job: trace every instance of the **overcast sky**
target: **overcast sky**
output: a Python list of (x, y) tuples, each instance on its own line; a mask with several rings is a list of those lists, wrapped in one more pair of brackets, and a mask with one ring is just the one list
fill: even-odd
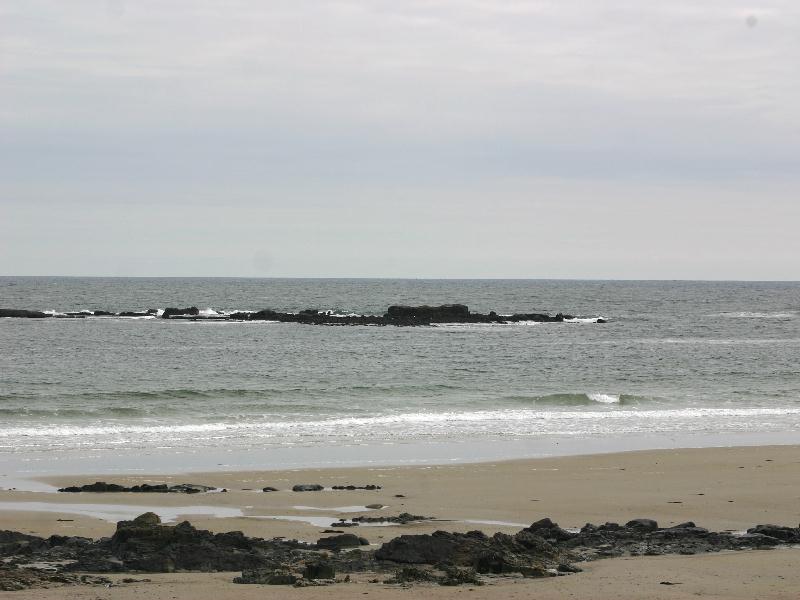
[(800, 4), (795, 0), (737, 2), (733, 0), (435, 0), (371, 1), (267, 0), (3, 0), (0, 4), (0, 274), (105, 275), (508, 277), (747, 279), (800, 279)]

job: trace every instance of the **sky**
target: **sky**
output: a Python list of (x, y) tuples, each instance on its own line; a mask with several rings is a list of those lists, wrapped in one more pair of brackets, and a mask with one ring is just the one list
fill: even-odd
[(539, 0), (288, 0), (4, 0), (0, 5), (0, 275), (389, 277), (799, 280), (800, 267), (800, 4), (795, 0)]

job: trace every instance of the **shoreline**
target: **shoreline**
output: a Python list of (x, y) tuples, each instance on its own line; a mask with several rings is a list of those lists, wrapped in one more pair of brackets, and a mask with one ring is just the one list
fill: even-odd
[[(320, 519), (305, 523), (298, 517), (331, 517), (331, 522), (359, 515), (386, 515), (408, 512), (444, 520), (380, 527), (380, 536), (403, 533), (408, 530), (429, 532), (442, 525), (465, 531), (471, 527), (513, 531), (540, 518), (549, 517), (566, 527), (579, 528), (587, 522), (621, 521), (642, 517), (654, 518), (667, 524), (690, 520), (717, 530), (738, 530), (766, 522), (795, 525), (800, 519), (800, 445), (779, 445), (654, 450), (438, 465), (376, 465), (349, 467), (174, 472), (169, 474), (96, 473), (37, 477), (38, 491), (0, 489), (0, 528), (7, 528), (14, 514), (25, 512), (39, 528), (53, 533), (65, 529), (54, 520), (63, 515), (57, 505), (87, 505), (87, 510), (72, 521), (68, 529), (87, 528), (92, 531), (113, 532), (112, 520), (92, 518), (90, 507), (102, 505), (165, 510), (174, 515), (191, 515), (190, 520), (215, 531), (241, 529), (251, 535), (268, 535), (271, 527), (282, 535), (306, 538), (320, 528)], [(194, 483), (228, 489), (228, 493), (53, 493), (57, 487), (86, 484), (101, 481), (126, 485)], [(38, 502), (55, 505), (51, 512), (8, 510), (8, 503)], [(291, 492), (292, 485), (318, 483), (327, 488), (320, 492)], [(381, 485), (377, 490), (330, 490), (331, 485)], [(387, 507), (378, 511), (362, 508), (377, 502)], [(268, 493), (260, 491), (264, 486), (276, 487), (280, 491)], [(208, 516), (197, 510), (198, 506), (210, 507)], [(359, 531), (376, 532), (376, 527), (361, 527)], [(226, 515), (214, 517), (211, 508)], [(231, 514), (233, 509), (241, 510), (241, 517)], [(286, 516), (287, 520), (265, 518)]]
[(59, 452), (52, 451), (9, 453), (0, 453), (0, 489), (17, 488), (32, 491), (45, 491), (38, 482), (61, 475), (80, 476), (88, 474), (107, 476), (157, 475), (232, 472), (460, 465), (584, 456), (596, 456), (634, 452), (714, 449), (797, 445), (798, 441), (795, 431), (774, 432), (661, 433), (585, 436), (535, 436), (509, 440), (492, 438), (400, 443), (375, 442), (354, 444), (265, 447), (245, 449), (200, 447), (196, 448), (97, 449)]

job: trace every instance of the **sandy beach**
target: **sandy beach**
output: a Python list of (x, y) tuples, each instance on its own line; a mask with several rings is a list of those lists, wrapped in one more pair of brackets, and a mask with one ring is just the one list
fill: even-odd
[[(739, 531), (763, 522), (795, 526), (800, 520), (800, 449), (796, 445), (651, 451), (489, 463), (415, 467), (379, 467), (258, 472), (220, 472), (128, 477), (94, 476), (51, 478), (45, 482), (55, 486), (78, 485), (98, 480), (129, 485), (145, 483), (199, 483), (227, 489), (226, 493), (183, 494), (55, 493), (3, 490), (0, 494), (0, 528), (46, 536), (52, 534), (98, 537), (113, 534), (115, 521), (149, 510), (217, 532), (239, 530), (251, 536), (293, 538), (314, 542), (331, 523), (361, 515), (390, 516), (405, 512), (437, 519), (403, 525), (359, 526), (356, 532), (376, 546), (403, 533), (429, 533), (438, 529), (454, 531), (514, 532), (545, 516), (568, 528), (579, 528), (586, 523), (623, 522), (640, 517), (653, 518), (663, 527), (690, 520), (710, 529)], [(500, 578), (470, 592), (473, 596), (511, 598), (535, 594), (537, 598), (596, 597), (682, 598), (698, 595), (723, 598), (789, 598), (800, 586), (800, 577), (791, 566), (800, 558), (800, 549), (783, 549), (690, 556), (644, 557), (602, 560), (587, 564), (584, 573), (545, 580)], [(301, 596), (375, 594), (389, 598), (407, 591), (354, 578), (356, 582), (316, 590), (233, 585), (232, 574), (164, 574), (138, 577), (152, 580), (109, 588), (105, 596), (96, 589), (61, 588), (13, 593), (17, 597), (131, 597), (142, 594), (152, 598)], [(379, 484), (380, 490), (291, 492), (292, 485), (315, 482), (326, 486)], [(424, 592), (446, 597), (468, 591), (464, 588), (432, 588)], [(8, 503), (33, 503), (37, 510), (16, 510), (27, 505)], [(264, 486), (276, 487), (278, 492), (261, 492)], [(383, 509), (366, 509), (380, 503)]]

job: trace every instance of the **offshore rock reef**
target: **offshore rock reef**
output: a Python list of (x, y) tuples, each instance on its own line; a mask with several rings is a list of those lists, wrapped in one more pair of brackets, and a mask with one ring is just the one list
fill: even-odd
[[(143, 317), (186, 320), (263, 321), (324, 325), (421, 326), (446, 323), (473, 324), (504, 324), (520, 322), (564, 322), (577, 318), (560, 312), (554, 316), (543, 313), (522, 313), (502, 315), (492, 311), (487, 314), (471, 312), (467, 306), (462, 304), (446, 304), (438, 306), (413, 306), (391, 305), (383, 315), (371, 315), (341, 314), (315, 309), (308, 309), (297, 312), (283, 312), (266, 309), (258, 311), (242, 311), (230, 313), (216, 313), (210, 314), (195, 307), (178, 308), (170, 307), (161, 312), (156, 309), (138, 312), (134, 311), (111, 312), (102, 310), (59, 313), (12, 309), (0, 309), (0, 317), (27, 318)], [(607, 322), (602, 318), (588, 318), (592, 322), (602, 323)]]
[(402, 535), (373, 550), (366, 539), (348, 533), (320, 538), (316, 543), (248, 537), (237, 531), (215, 534), (183, 522), (176, 525), (163, 525), (155, 513), (146, 513), (130, 521), (120, 521), (113, 536), (96, 540), (80, 537), (53, 536), (46, 538), (10, 531), (0, 531), (0, 589), (19, 589), (57, 582), (65, 584), (99, 584), (107, 580), (84, 574), (242, 571), (234, 582), (300, 586), (331, 584), (353, 573), (372, 573), (382, 576), (384, 583), (433, 582), (445, 585), (481, 585), (486, 574), (525, 577), (551, 577), (580, 572), (580, 562), (611, 557), (672, 554), (695, 554), (730, 550), (763, 549), (800, 544), (800, 528), (761, 524), (743, 533), (713, 532), (689, 522), (663, 529), (651, 519), (636, 519), (624, 524), (585, 525), (579, 532), (568, 531), (546, 518), (512, 535), (497, 533), (490, 536), (480, 531), (457, 533), (438, 531), (429, 535)]

